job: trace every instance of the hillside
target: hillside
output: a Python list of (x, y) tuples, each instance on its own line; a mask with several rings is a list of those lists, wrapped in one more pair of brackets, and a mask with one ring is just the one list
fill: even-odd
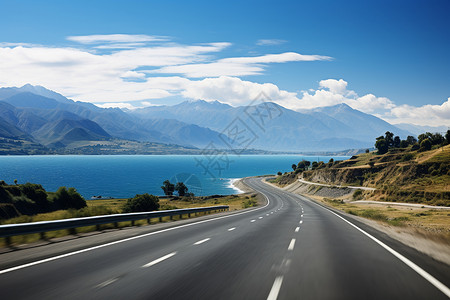
[(428, 151), (412, 150), (413, 147), (392, 149), (385, 154), (380, 155), (375, 152), (365, 153), (354, 156), (348, 160), (321, 164), (313, 170), (309, 170), (296, 174), (292, 172), (278, 177), (277, 183), (284, 185), (291, 183), (298, 178), (313, 182), (333, 185), (373, 187), (377, 190), (373, 192), (367, 190), (358, 197), (367, 200), (373, 200), (395, 202), (405, 202), (444, 206), (450, 206), (450, 144), (442, 147), (438, 147)]

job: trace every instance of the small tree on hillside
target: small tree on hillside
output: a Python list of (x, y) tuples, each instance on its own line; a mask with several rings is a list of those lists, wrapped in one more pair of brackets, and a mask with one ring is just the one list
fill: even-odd
[(375, 148), (377, 148), (378, 152), (378, 154), (383, 154), (387, 153), (388, 149), (388, 144), (386, 140), (385, 140), (383, 136), (379, 136), (381, 137), (378, 137), (375, 144)]
[(163, 183), (163, 186), (160, 187), (163, 189), (165, 195), (169, 196), (173, 195), (175, 188), (174, 184), (170, 183), (170, 181), (169, 180), (165, 180)]
[(420, 144), (420, 150), (422, 151), (426, 151), (431, 150), (432, 144), (430, 140), (428, 139), (424, 139)]
[(385, 138), (384, 138), (386, 142), (388, 148), (393, 146), (394, 144), (394, 134), (388, 131), (385, 134)]
[(297, 167), (297, 165), (296, 164), (292, 164), (292, 166), (291, 166), (294, 172), (295, 172), (295, 171)]
[(393, 147), (395, 148), (399, 148), (401, 144), (401, 140), (399, 136), (395, 136), (393, 143)]
[(408, 136), (406, 140), (409, 145), (413, 145), (417, 143), (417, 139), (413, 136)]
[(449, 143), (450, 145), (450, 130), (447, 130), (446, 135), (445, 133), (445, 137), (448, 145)]
[(177, 191), (179, 196), (185, 196), (185, 195), (188, 190), (188, 189), (184, 183), (182, 182), (178, 182), (175, 186), (175, 190)]

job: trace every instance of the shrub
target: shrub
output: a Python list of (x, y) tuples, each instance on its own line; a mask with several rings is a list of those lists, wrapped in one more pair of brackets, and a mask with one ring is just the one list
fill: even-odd
[(147, 193), (141, 195), (137, 195), (133, 198), (129, 198), (125, 204), (123, 205), (122, 210), (124, 213), (139, 212), (144, 212), (158, 210), (160, 205), (159, 204), (159, 198), (153, 195), (150, 195)]
[(430, 140), (431, 139), (424, 139), (420, 144), (420, 150), (422, 151), (426, 151), (431, 150), (432, 144)]
[(87, 206), (85, 199), (77, 192), (75, 188), (72, 187), (68, 189), (65, 187), (60, 187), (57, 192), (53, 194), (53, 205), (56, 209), (68, 209), (72, 208), (75, 209), (79, 209), (83, 208)]
[(353, 196), (352, 196), (354, 200), (361, 200), (363, 198), (362, 195), (362, 190), (359, 189), (357, 190), (353, 193)]

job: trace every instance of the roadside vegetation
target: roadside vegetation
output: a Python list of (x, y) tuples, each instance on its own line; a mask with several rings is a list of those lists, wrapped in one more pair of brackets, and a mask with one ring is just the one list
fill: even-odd
[[(56, 193), (46, 192), (40, 185), (27, 183), (28, 184), (10, 186), (6, 184), (0, 186), (0, 191), (8, 191), (8, 198), (0, 197), (0, 210), (4, 211), (0, 219), (0, 225), (56, 220), (72, 218), (96, 216), (122, 213), (177, 209), (223, 205), (228, 205), (230, 211), (242, 209), (258, 205), (261, 200), (257, 194), (251, 193), (232, 195), (195, 196), (191, 193), (187, 193), (187, 187), (183, 184), (173, 185), (178, 194), (167, 197), (159, 197), (148, 194), (137, 195), (128, 199), (99, 199), (86, 201), (72, 188), (60, 188)], [(11, 242), (16, 245), (29, 243), (38, 241), (42, 237), (38, 234), (11, 237)], [(98, 227), (94, 226), (82, 227), (76, 229), (77, 234), (116, 228), (113, 224), (103, 224)], [(74, 234), (75, 230), (59, 230), (46, 233), (46, 238), (50, 239)], [(25, 200), (33, 210), (23, 210), (21, 205), (18, 210), (14, 205), (23, 200), (26, 195), (30, 197)], [(39, 195), (45, 207), (50, 207), (54, 210), (47, 211), (37, 205), (35, 194)], [(117, 228), (129, 227), (132, 222), (119, 222)], [(172, 218), (168, 217), (162, 218), (162, 222), (180, 219), (177, 215)], [(139, 226), (148, 224), (146, 220), (135, 221), (134, 225)], [(6, 246), (4, 239), (0, 238), (0, 246)], [(13, 198), (9, 197), (12, 186), (14, 191)], [(160, 219), (151, 219), (151, 223), (158, 223)], [(199, 213), (195, 215), (202, 215), (205, 213)], [(10, 202), (5, 203), (5, 199)], [(12, 209), (13, 213), (8, 212)]]
[(85, 199), (73, 188), (60, 187), (56, 192), (47, 192), (41, 185), (32, 183), (18, 184), (16, 179), (15, 184), (11, 185), (3, 181), (0, 181), (0, 219), (5, 219), (25, 215), (34, 215), (39, 213), (43, 213), (55, 211), (63, 209), (81, 209), (87, 206)]
[(344, 161), (314, 162), (303, 161), (292, 165), (293, 171), (278, 176), (270, 182), (283, 186), (293, 183), (299, 178), (309, 181), (333, 185), (352, 186), (359, 186), (376, 188), (376, 192), (360, 192), (356, 200), (361, 199), (394, 202), (405, 202), (441, 206), (450, 206), (450, 129), (444, 136), (438, 133), (426, 133), (419, 135), (417, 140), (410, 135), (405, 141), (390, 132), (377, 138), (375, 144), (377, 151), (367, 151)]
[(380, 222), (383, 224), (407, 229), (411, 229), (417, 234), (450, 245), (450, 210), (433, 209), (422, 207), (406, 207), (391, 205), (365, 204), (359, 204), (350, 202), (346, 202), (341, 199), (333, 199), (324, 197), (310, 196), (316, 200), (332, 207), (353, 215)]

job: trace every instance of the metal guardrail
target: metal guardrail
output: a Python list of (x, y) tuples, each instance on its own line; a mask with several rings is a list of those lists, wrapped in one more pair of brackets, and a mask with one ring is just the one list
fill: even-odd
[(75, 228), (95, 225), (99, 230), (99, 225), (103, 224), (114, 223), (117, 228), (119, 222), (131, 221), (134, 226), (134, 221), (147, 219), (147, 222), (150, 223), (150, 219), (159, 218), (168, 217), (180, 216), (188, 214), (189, 218), (191, 214), (202, 212), (221, 211), (225, 211), (229, 209), (229, 206), (222, 205), (220, 206), (193, 208), (158, 211), (134, 213), (120, 214), (107, 215), (79, 218), (74, 218), (61, 220), (45, 221), (26, 223), (0, 225), (0, 237), (5, 237), (8, 243), (11, 236), (30, 234), (37, 233), (41, 233), (41, 237), (45, 238), (45, 232), (66, 229), (73, 229), (75, 232)]

